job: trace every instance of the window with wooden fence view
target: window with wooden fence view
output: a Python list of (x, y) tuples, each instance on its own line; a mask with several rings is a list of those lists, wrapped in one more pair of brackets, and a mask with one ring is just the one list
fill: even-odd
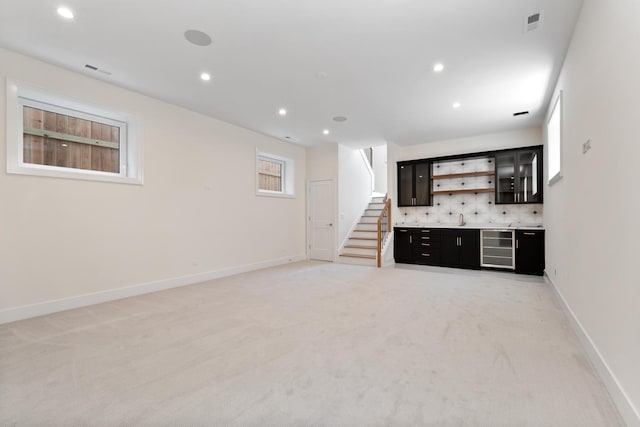
[(283, 183), (283, 171), (284, 162), (259, 156), (258, 163), (259, 191), (277, 192), (280, 193), (284, 192)]
[(23, 109), (23, 163), (115, 173), (120, 173), (121, 128), (124, 124), (116, 125), (99, 122), (100, 117), (83, 118), (56, 112), (49, 111), (25, 105)]

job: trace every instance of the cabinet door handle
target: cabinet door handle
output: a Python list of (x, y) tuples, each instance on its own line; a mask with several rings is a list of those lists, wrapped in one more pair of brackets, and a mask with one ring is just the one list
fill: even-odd
[(462, 246), (463, 244), (462, 237), (459, 237), (460, 241), (460, 245), (458, 246)]
[(535, 233), (531, 232), (525, 232), (523, 233), (524, 235), (535, 236)]
[(430, 254), (422, 253), (421, 255), (423, 256), (430, 257)]
[(516, 249), (519, 249), (519, 241), (520, 240), (516, 239)]
[(412, 241), (412, 236), (410, 236), (409, 244), (410, 243), (411, 245)]
[(431, 245), (428, 243), (422, 243), (422, 246), (426, 246), (428, 247)]
[(405, 233), (409, 231), (407, 230), (401, 230), (403, 229), (397, 231), (401, 232)]

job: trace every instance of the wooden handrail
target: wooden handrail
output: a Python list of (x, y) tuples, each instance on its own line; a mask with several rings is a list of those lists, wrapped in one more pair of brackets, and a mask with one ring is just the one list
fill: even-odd
[(383, 200), (384, 206), (378, 218), (377, 223), (377, 267), (380, 268), (381, 266), (382, 237), (382, 222), (386, 213), (388, 217), (387, 224), (387, 232), (391, 232), (391, 201), (388, 197), (388, 194), (385, 194), (384, 201)]

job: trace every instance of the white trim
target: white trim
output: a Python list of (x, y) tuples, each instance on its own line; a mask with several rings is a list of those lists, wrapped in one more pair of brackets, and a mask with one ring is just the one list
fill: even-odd
[[(554, 103), (552, 103), (546, 119), (546, 136), (545, 134), (548, 157), (547, 155), (547, 165), (548, 185), (552, 185), (562, 178), (563, 143), (563, 113), (562, 109), (563, 103), (563, 92), (560, 91)], [(549, 169), (551, 165), (551, 156), (555, 155), (552, 151), (549, 141), (549, 124), (557, 110), (558, 116), (558, 129), (559, 133), (558, 150), (558, 170), (552, 177)]]
[[(143, 151), (140, 124), (136, 118), (128, 114), (111, 112), (104, 109), (68, 99), (63, 95), (52, 94), (50, 91), (38, 89), (12, 79), (6, 78), (6, 136), (7, 140), (6, 149), (7, 154), (6, 163), (6, 171), (11, 174), (39, 176), (131, 184), (143, 185)], [(31, 164), (23, 162), (22, 108), (23, 104), (31, 105), (45, 103), (50, 111), (52, 106), (58, 111), (74, 112), (74, 116), (81, 117), (93, 116), (103, 122), (107, 119), (126, 125), (120, 128), (126, 131), (121, 135), (120, 156), (120, 173), (110, 173), (83, 169)]]
[(629, 427), (640, 427), (640, 411), (635, 406), (591, 338), (556, 285), (545, 271), (545, 279), (552, 289), (572, 327), (576, 333), (587, 353), (593, 366), (599, 374), (624, 420)]
[[(290, 158), (281, 156), (268, 152), (263, 151), (256, 147), (255, 166), (255, 185), (256, 195), (259, 196), (287, 198), (295, 198), (295, 161)], [(277, 162), (282, 164), (282, 171), (281, 175), (282, 191), (277, 191), (263, 190), (259, 188), (259, 160), (263, 160)]]
[(369, 173), (371, 185), (371, 193), (373, 194), (375, 186), (374, 179), (375, 181), (375, 176), (371, 166), (366, 155), (364, 151), (364, 149), (359, 149), (360, 153), (364, 163), (366, 166)]
[(143, 283), (131, 286), (102, 291), (28, 305), (0, 310), (0, 324), (3, 324), (44, 315), (130, 297), (193, 284), (266, 268), (306, 260), (306, 255), (297, 255), (227, 268), (191, 275)]

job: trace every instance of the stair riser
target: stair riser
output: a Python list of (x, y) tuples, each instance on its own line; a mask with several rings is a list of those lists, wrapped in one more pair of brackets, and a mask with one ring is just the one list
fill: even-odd
[(377, 249), (368, 249), (350, 248), (346, 248), (342, 251), (344, 252), (348, 252), (349, 254), (370, 255), (374, 255), (374, 257), (377, 253)]
[(359, 230), (377, 231), (377, 222), (375, 223), (363, 223), (357, 224), (356, 229)]
[(351, 258), (347, 257), (338, 257), (338, 262), (344, 264), (358, 265), (362, 266), (375, 267), (377, 266), (377, 261), (372, 259)]
[(354, 231), (350, 237), (370, 238), (372, 238), (377, 240), (377, 232), (365, 231)]
[(377, 225), (378, 217), (361, 217), (360, 222), (366, 223), (370, 223), (375, 224)]

